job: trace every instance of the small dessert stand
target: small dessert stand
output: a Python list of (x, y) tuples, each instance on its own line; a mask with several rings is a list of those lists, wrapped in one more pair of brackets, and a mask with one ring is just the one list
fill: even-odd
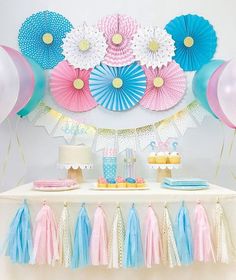
[(178, 169), (180, 168), (180, 164), (148, 164), (151, 169), (153, 169), (157, 170), (157, 182), (162, 182), (164, 178), (171, 178), (172, 176), (172, 170), (174, 169)]

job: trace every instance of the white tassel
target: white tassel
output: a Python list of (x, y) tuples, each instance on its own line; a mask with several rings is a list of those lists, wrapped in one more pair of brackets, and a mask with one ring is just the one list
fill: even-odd
[(125, 227), (121, 210), (119, 206), (118, 206), (115, 213), (113, 220), (112, 229), (109, 247), (109, 268), (118, 268), (122, 267), (123, 261), (124, 249), (125, 231)]
[(175, 239), (173, 231), (172, 225), (167, 207), (165, 206), (164, 212), (163, 223), (162, 232), (162, 236), (163, 240), (162, 241), (163, 243), (162, 250), (163, 248), (162, 257), (164, 264), (170, 263), (169, 264), (169, 265), (171, 268), (177, 265), (180, 266), (181, 266), (180, 258), (179, 257)]
[(72, 245), (71, 232), (70, 221), (70, 217), (67, 205), (65, 204), (61, 214), (59, 225), (59, 230), (58, 228), (59, 234), (59, 248), (60, 264), (64, 265), (66, 268), (70, 267), (71, 263), (72, 251)]
[(236, 260), (236, 250), (234, 244), (233, 244), (231, 235), (230, 230), (226, 216), (224, 212), (223, 208), (219, 202), (216, 203), (215, 216), (215, 231), (216, 239), (215, 237), (216, 247), (216, 254), (217, 262), (219, 262), (227, 264), (231, 262)]

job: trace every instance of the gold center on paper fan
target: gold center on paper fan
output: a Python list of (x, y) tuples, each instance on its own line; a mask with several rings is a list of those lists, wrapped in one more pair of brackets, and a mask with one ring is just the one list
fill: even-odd
[(163, 86), (164, 85), (164, 81), (163, 78), (159, 77), (156, 77), (153, 81), (154, 86), (157, 88), (159, 88)]
[(193, 46), (194, 44), (194, 39), (191, 37), (189, 36), (185, 38), (184, 41), (184, 45), (189, 48)]
[(154, 39), (150, 41), (148, 45), (149, 49), (153, 52), (157, 52), (160, 47), (159, 43), (155, 40)]
[(78, 46), (81, 51), (86, 51), (90, 48), (90, 44), (88, 40), (84, 39), (80, 41)]
[(118, 89), (122, 87), (123, 83), (122, 79), (118, 78), (114, 78), (112, 82), (113, 87)]
[(53, 35), (50, 33), (45, 33), (42, 37), (43, 42), (48, 45), (52, 43), (53, 41)]
[(84, 86), (84, 81), (78, 78), (79, 79), (74, 80), (73, 85), (75, 89), (79, 90), (83, 88)]
[(121, 44), (123, 40), (123, 36), (119, 33), (117, 33), (113, 35), (112, 38), (112, 42), (117, 45)]

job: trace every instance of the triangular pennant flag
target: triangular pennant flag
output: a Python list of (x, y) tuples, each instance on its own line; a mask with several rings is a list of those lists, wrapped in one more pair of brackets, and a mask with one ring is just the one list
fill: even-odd
[(181, 263), (181, 264), (188, 265), (192, 263), (193, 263), (193, 244), (192, 233), (189, 215), (188, 210), (183, 203), (177, 215), (175, 223), (175, 238), (178, 250), (179, 256)]
[(134, 267), (139, 267), (143, 265), (143, 253), (142, 244), (141, 233), (140, 224), (137, 212), (134, 206), (135, 205), (133, 205), (130, 210), (126, 230), (125, 242), (124, 251), (124, 255), (123, 266), (127, 268)]
[(123, 217), (121, 210), (122, 209), (118, 206), (116, 209), (113, 220), (111, 235), (109, 247), (109, 268), (117, 268), (122, 267), (123, 263), (124, 249), (125, 231), (125, 227)]
[(144, 241), (145, 247), (144, 245), (145, 251), (145, 263), (148, 268), (150, 268), (154, 265), (160, 263), (161, 257), (161, 240), (160, 235), (159, 226), (156, 214), (151, 206), (149, 206), (145, 220), (144, 237)]
[(101, 206), (98, 206), (94, 214), (94, 219), (92, 233), (91, 235), (90, 248), (91, 261), (92, 265), (107, 265), (108, 263), (108, 243), (107, 228), (106, 217), (104, 212)]
[(62, 211), (60, 219), (58, 228), (59, 240), (59, 249), (60, 263), (63, 265), (67, 268), (69, 268), (71, 264), (72, 248), (71, 230), (70, 219), (69, 211), (67, 205), (68, 204), (65, 204)]
[(162, 234), (162, 240), (163, 244), (162, 247), (163, 249), (162, 256), (164, 264), (170, 263), (168, 264), (171, 268), (177, 265), (180, 266), (181, 264), (178, 252), (173, 230), (172, 225), (167, 206), (165, 206), (164, 211), (163, 221)]
[(72, 264), (72, 268), (76, 268), (88, 266), (90, 262), (90, 256), (89, 249), (91, 234), (91, 226), (89, 218), (85, 207), (83, 203), (81, 208), (76, 222), (74, 234), (74, 244), (73, 251)]
[(15, 263), (23, 264), (27, 264), (30, 262), (32, 251), (32, 245), (31, 226), (30, 215), (28, 207), (26, 202), (24, 202), (24, 203), (18, 210), (10, 225), (7, 241), (6, 257), (7, 256), (9, 256), (12, 262)]

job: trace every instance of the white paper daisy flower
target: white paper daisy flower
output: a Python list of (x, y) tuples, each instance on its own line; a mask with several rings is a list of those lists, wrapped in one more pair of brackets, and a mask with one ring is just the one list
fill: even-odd
[(175, 50), (174, 41), (170, 35), (163, 29), (156, 27), (140, 27), (134, 37), (132, 43), (132, 47), (135, 57), (135, 59), (140, 61), (141, 65), (145, 65), (148, 67), (156, 68), (156, 67), (160, 68), (163, 66), (167, 66), (168, 62), (170, 62), (175, 54)]
[(63, 54), (65, 58), (74, 68), (87, 69), (87, 70), (94, 67), (100, 63), (104, 59), (106, 52), (107, 47), (106, 40), (102, 32), (99, 31), (97, 27), (84, 25), (78, 28), (74, 29), (66, 35), (66, 37), (63, 41)]

